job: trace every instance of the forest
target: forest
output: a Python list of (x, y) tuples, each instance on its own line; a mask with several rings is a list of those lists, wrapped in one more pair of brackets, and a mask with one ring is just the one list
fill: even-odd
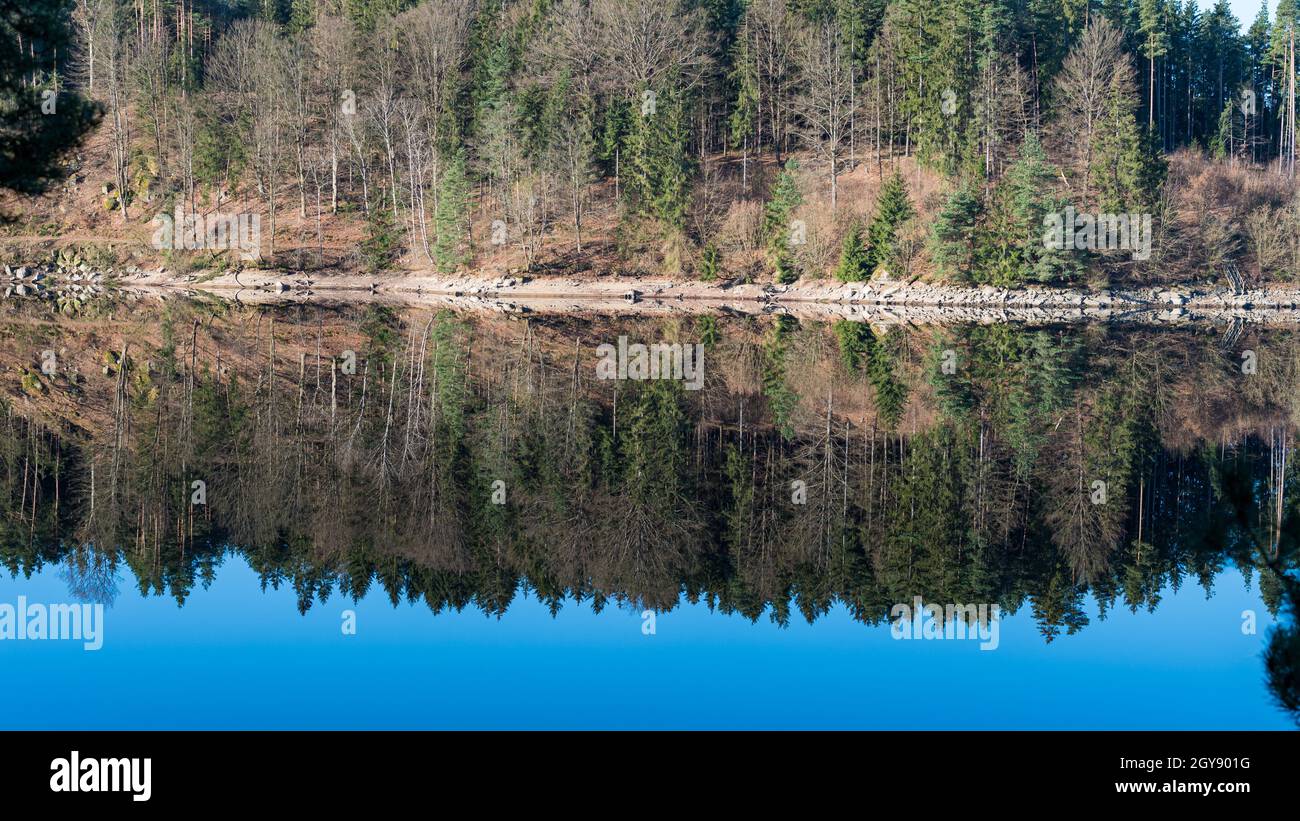
[[(1289, 280), (1300, 274), (1300, 202), (1294, 197), (1297, 0), (1239, 22), (1225, 0), (602, 0), (270, 0), (236, 3), (213, 0), (7, 0), (0, 38), (12, 44), (0, 62), (0, 188), (0, 238), (92, 234), (136, 241), (138, 253), (186, 271), (243, 264), (214, 250), (149, 249), (150, 222), (160, 213), (256, 212), (262, 219), (261, 265), (295, 270), (497, 270), (573, 274), (664, 272), (708, 281), (866, 280), (881, 273), (980, 284)], [(1069, 207), (1091, 215), (1147, 214), (1155, 226), (1150, 258), (1087, 248), (1058, 250), (1043, 242), (1043, 221)]]

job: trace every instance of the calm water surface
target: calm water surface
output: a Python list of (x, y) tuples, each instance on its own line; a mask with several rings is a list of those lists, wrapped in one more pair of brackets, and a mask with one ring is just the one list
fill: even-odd
[[(1295, 425), (1300, 342), (1290, 331), (1226, 327), (887, 327), (763, 317), (510, 317), (376, 309), (260, 309), (182, 302), (73, 319), (11, 314), (0, 318), (5, 357), (16, 364), (5, 391), (0, 479), (0, 602), (103, 604), (103, 649), (87, 652), (78, 641), (0, 641), (0, 725), (12, 728), (601, 728), (1293, 728), (1275, 704), (1263, 658), (1271, 640), (1285, 651), (1296, 554)], [(700, 391), (671, 380), (598, 380), (596, 346), (619, 339), (703, 347), (705, 375)], [(894, 617), (919, 597), (928, 604), (998, 607), (994, 650), (972, 639), (902, 640)], [(54, 373), (40, 369), (47, 350), (57, 352)], [(15, 708), (39, 693), (43, 709)]]

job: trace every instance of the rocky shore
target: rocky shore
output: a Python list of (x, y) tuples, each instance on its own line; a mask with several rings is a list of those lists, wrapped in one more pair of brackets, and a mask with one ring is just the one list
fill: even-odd
[(1300, 324), (1300, 288), (1277, 284), (1243, 289), (1209, 286), (1119, 287), (1101, 290), (1028, 286), (1023, 288), (969, 287), (898, 281), (884, 277), (865, 283), (802, 281), (788, 285), (687, 281), (657, 278), (543, 276), (447, 276), (418, 272), (396, 272), (380, 276), (340, 275), (316, 278), (271, 271), (253, 270), (180, 274), (163, 268), (143, 269), (132, 266), (95, 272), (84, 263), (74, 265), (3, 266), (5, 298), (45, 298), (86, 300), (108, 292), (165, 298), (191, 292), (203, 292), (247, 302), (300, 301), (447, 304), (464, 308), (522, 313), (588, 310), (655, 313), (726, 311), (745, 313), (773, 313), (918, 322), (1083, 321), (1133, 320), (1146, 322), (1231, 321)]

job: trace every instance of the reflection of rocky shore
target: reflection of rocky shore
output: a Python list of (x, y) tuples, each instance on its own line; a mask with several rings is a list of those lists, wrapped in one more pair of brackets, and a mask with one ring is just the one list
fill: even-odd
[[(101, 277), (108, 276), (127, 292), (207, 292), (244, 301), (301, 300), (452, 306), (503, 311), (556, 313), (571, 310), (609, 310), (624, 313), (784, 313), (815, 318), (861, 318), (880, 323), (1132, 321), (1148, 322), (1223, 321), (1300, 324), (1300, 289), (1277, 285), (1251, 289), (1188, 286), (1091, 290), (1037, 287), (1015, 289), (875, 281), (870, 283), (800, 282), (789, 285), (696, 282), (654, 278), (602, 277), (583, 279), (561, 276), (444, 277), (412, 273), (380, 276), (319, 276), (254, 270), (180, 274), (163, 269), (146, 270), (131, 266), (115, 272), (90, 273), (83, 264), (74, 269), (53, 266), (21, 268), (40, 280), (60, 282), (74, 290), (101, 291)], [(18, 295), (37, 293), (35, 282)]]

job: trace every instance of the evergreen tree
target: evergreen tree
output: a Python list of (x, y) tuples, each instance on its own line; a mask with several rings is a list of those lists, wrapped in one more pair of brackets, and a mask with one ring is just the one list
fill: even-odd
[(1134, 100), (1126, 92), (1127, 86), (1117, 79), (1109, 94), (1104, 117), (1097, 135), (1091, 178), (1098, 192), (1099, 206), (1103, 212), (1116, 213), (1132, 209), (1151, 208), (1163, 172), (1163, 162), (1156, 157), (1155, 136), (1149, 133), (1144, 136), (1137, 125)]
[(964, 280), (971, 278), (978, 222), (983, 209), (983, 204), (979, 193), (969, 185), (962, 185), (950, 194), (932, 226), (929, 247), (931, 257), (940, 273)]
[(849, 230), (844, 239), (840, 258), (836, 271), (836, 278), (843, 282), (861, 282), (869, 279), (872, 271), (869, 267), (869, 256), (868, 249), (863, 239), (863, 232), (861, 226), (856, 223)]
[(1221, 160), (1232, 155), (1235, 145), (1235, 133), (1234, 122), (1235, 104), (1231, 100), (1226, 103), (1220, 115), (1215, 135), (1210, 146), (1212, 156)]
[(770, 247), (788, 245), (793, 212), (803, 201), (795, 179), (795, 173), (798, 168), (797, 162), (791, 157), (779, 174), (764, 209), (763, 232)]
[(686, 108), (678, 93), (655, 94), (633, 115), (627, 144), (625, 193), (641, 213), (654, 216), (673, 228), (684, 229), (689, 204), (691, 176), (693, 172), (692, 155), (687, 146)]
[(869, 355), (871, 346), (874, 341), (870, 327), (867, 323), (848, 320), (837, 320), (832, 327), (840, 353), (843, 366), (850, 373), (856, 373)]
[(886, 180), (879, 195), (874, 216), (867, 230), (868, 252), (865, 264), (870, 273), (874, 273), (877, 268), (890, 262), (896, 251), (897, 234), (900, 227), (915, 214), (910, 202), (906, 185), (901, 175), (897, 173)]
[(996, 190), (989, 230), (980, 234), (982, 245), (977, 251), (981, 264), (976, 268), (977, 280), (1005, 286), (1016, 286), (1027, 280), (1043, 282), (1069, 279), (1079, 272), (1081, 267), (1072, 248), (1058, 248), (1045, 240), (1050, 217), (1063, 215), (1068, 201), (1055, 194), (1056, 171), (1049, 163), (1038, 137), (1032, 132), (1021, 145), (1020, 155)]
[(873, 340), (868, 346), (867, 376), (874, 389), (874, 399), (877, 411), (886, 430), (895, 430), (907, 405), (908, 391), (907, 387), (897, 376), (896, 356), (890, 343), (899, 340), (892, 330), (888, 336)]
[[(1249, 67), (1250, 87), (1254, 94), (1255, 109), (1247, 138), (1262, 141), (1272, 133), (1269, 116), (1269, 96), (1267, 92), (1271, 78), (1267, 63), (1271, 31), (1267, 0), (1263, 0), (1259, 13), (1247, 33), (1245, 40), (1246, 59)], [(1255, 159), (1255, 147), (1251, 146), (1252, 159)]]
[(762, 378), (763, 394), (767, 398), (769, 409), (777, 429), (786, 440), (794, 438), (793, 415), (799, 403), (799, 397), (790, 387), (786, 378), (788, 346), (788, 336), (793, 328), (797, 326), (797, 321), (788, 316), (777, 316), (773, 326), (767, 335), (763, 345)]
[(391, 210), (381, 205), (375, 205), (367, 216), (367, 234), (360, 247), (366, 270), (373, 274), (384, 270), (397, 258), (401, 249), (401, 238), (395, 227)]
[(718, 276), (721, 269), (721, 254), (717, 246), (713, 243), (709, 243), (703, 248), (701, 256), (701, 262), (700, 279), (703, 281), (714, 281)]
[(450, 157), (439, 181), (439, 194), (435, 215), (436, 239), (433, 248), (434, 262), (441, 273), (451, 273), (468, 261), (468, 253), (460, 249), (468, 229), (469, 213), (469, 188), (463, 153), (457, 151)]
[(801, 275), (798, 265), (787, 246), (782, 246), (775, 253), (774, 265), (776, 282), (780, 284), (791, 284), (797, 281)]
[(30, 0), (25, 2), (6, 3), (0, 19), (0, 187), (34, 193), (43, 190), (61, 173), (59, 162), (67, 150), (78, 143), (91, 125), (98, 109), (68, 87), (59, 69), (68, 52), (69, 31), (68, 22), (72, 4), (69, 0)]
[(1149, 60), (1148, 85), (1148, 130), (1154, 130), (1156, 107), (1156, 86), (1157, 80), (1155, 70), (1156, 59), (1166, 54), (1167, 44), (1167, 31), (1166, 0), (1138, 0), (1139, 31), (1142, 36), (1141, 53)]

